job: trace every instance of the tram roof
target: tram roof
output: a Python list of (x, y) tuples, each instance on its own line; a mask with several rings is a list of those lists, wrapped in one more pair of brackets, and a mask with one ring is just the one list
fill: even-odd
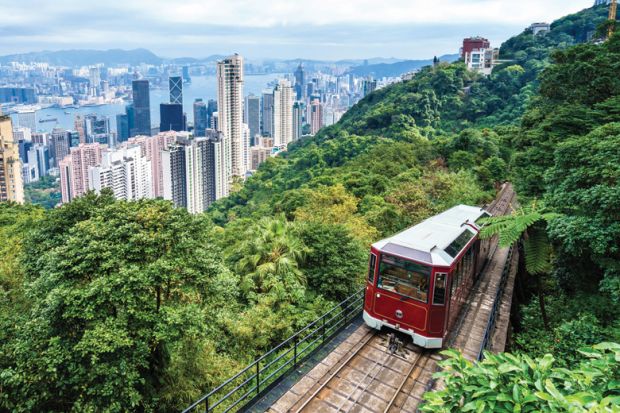
[[(480, 230), (476, 222), (479, 218), (489, 215), (484, 209), (465, 205), (459, 205), (427, 219), (418, 224), (392, 236), (372, 244), (378, 250), (433, 265), (450, 266), (463, 248)], [(466, 224), (472, 224), (475, 229)]]

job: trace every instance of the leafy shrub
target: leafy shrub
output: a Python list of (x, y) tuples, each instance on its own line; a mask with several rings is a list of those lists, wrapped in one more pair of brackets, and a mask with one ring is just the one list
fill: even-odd
[(550, 354), (534, 359), (526, 355), (514, 355), (509, 353), (495, 354), (487, 353), (485, 359), (477, 364), (465, 359), (462, 354), (454, 350), (447, 350), (441, 353), (448, 358), (439, 364), (444, 369), (434, 376), (445, 380), (445, 388), (439, 391), (426, 393), (424, 397), (426, 402), (420, 409), (424, 412), (443, 413), (459, 411), (464, 412), (589, 412), (617, 412), (620, 404), (620, 344), (612, 343), (602, 343), (580, 351), (584, 360), (573, 370), (557, 367), (555, 358)]

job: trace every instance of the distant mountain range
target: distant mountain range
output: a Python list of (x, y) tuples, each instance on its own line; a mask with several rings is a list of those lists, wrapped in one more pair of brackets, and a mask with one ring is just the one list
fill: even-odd
[[(125, 64), (135, 66), (143, 63), (157, 65), (164, 63), (173, 63), (181, 65), (198, 64), (208, 64), (222, 59), (224, 55), (213, 55), (201, 58), (184, 57), (169, 59), (158, 56), (149, 50), (143, 49), (124, 50), (120, 49), (98, 50), (82, 49), (84, 50), (66, 50), (33, 52), (0, 56), (0, 64), (6, 64), (11, 62), (38, 63), (46, 63), (57, 66), (77, 67), (93, 65), (101, 63), (107, 66), (121, 65)], [(341, 66), (351, 66), (350, 72), (360, 76), (372, 75), (376, 77), (395, 76), (432, 64), (432, 59), (424, 60), (409, 60), (401, 61), (396, 58), (387, 58), (376, 57), (367, 59), (346, 59), (335, 61), (304, 59), (266, 59), (262, 61), (253, 61), (248, 59), (248, 63), (266, 64), (276, 71), (288, 71), (301, 63), (310, 70), (319, 70), (330, 65)], [(444, 55), (439, 59), (443, 61), (452, 61), (457, 59), (459, 55)]]
[[(130, 65), (170, 63), (183, 64), (194, 64), (215, 62), (224, 58), (224, 55), (212, 55), (202, 58), (185, 57), (173, 58), (166, 58), (158, 56), (149, 50), (141, 48), (130, 50), (115, 49), (105, 50), (95, 50), (87, 49), (33, 52), (0, 56), (0, 64), (6, 64), (11, 62), (34, 63), (47, 63), (58, 66), (86, 66), (101, 63), (111, 66), (126, 64)], [(346, 59), (335, 61), (304, 59), (268, 59), (256, 60), (262, 63), (283, 63), (289, 65), (302, 63), (310, 66), (332, 64), (341, 66), (348, 65), (353, 66), (362, 65), (365, 61), (371, 64), (399, 62), (402, 59), (376, 57), (367, 59)], [(248, 59), (248, 62), (255, 62)]]
[[(349, 72), (358, 76), (366, 76), (371, 75), (376, 78), (389, 77), (396, 77), (408, 72), (433, 64), (433, 59), (428, 59), (424, 60), (408, 60), (391, 63), (385, 63), (371, 64), (352, 67)], [(444, 55), (439, 57), (439, 60), (443, 62), (452, 62), (459, 59), (459, 54), (451, 54), (449, 55)]]
[(94, 50), (86, 49), (32, 52), (20, 54), (15, 54), (0, 56), (0, 64), (6, 64), (12, 62), (34, 63), (39, 62), (59, 66), (69, 66), (69, 67), (93, 65), (102, 63), (107, 66), (111, 66), (127, 64), (133, 66), (141, 64), (151, 64), (156, 65), (168, 62), (180, 64), (190, 64), (197, 63), (214, 62), (223, 58), (223, 55), (214, 55), (203, 58), (197, 58), (185, 57), (169, 59), (158, 56), (149, 50), (141, 48), (130, 50), (115, 49), (105, 50)]
[(58, 66), (85, 66), (100, 63), (107, 65), (128, 64), (133, 65), (137, 65), (141, 63), (154, 64), (158, 64), (162, 63), (163, 59), (146, 49), (123, 50), (119, 49), (103, 50), (70, 50), (34, 52), (1, 56), (0, 63), (5, 64), (12, 62), (17, 62), (32, 63), (36, 62), (47, 63)]

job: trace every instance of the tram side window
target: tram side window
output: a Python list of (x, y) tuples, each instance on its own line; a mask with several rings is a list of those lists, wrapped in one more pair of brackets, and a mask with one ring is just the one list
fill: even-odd
[(379, 269), (378, 287), (388, 291), (392, 291), (426, 303), (428, 302), (429, 279), (431, 271), (429, 267), (409, 261), (395, 257), (382, 254)]
[(374, 284), (374, 278), (376, 263), (376, 255), (371, 253), (370, 256), (369, 268), (368, 275), (368, 281), (370, 284)]
[(433, 304), (438, 305), (444, 305), (445, 303), (446, 290), (447, 274), (445, 273), (436, 273), (435, 276), (434, 292), (433, 297)]

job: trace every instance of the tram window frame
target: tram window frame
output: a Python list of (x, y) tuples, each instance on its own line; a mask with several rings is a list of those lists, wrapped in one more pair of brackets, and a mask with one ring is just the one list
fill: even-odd
[[(381, 254), (379, 261), (379, 269), (377, 273), (377, 287), (388, 292), (392, 292), (411, 299), (427, 304), (429, 303), (430, 285), (432, 271), (432, 267), (403, 258), (387, 254)], [(395, 282), (393, 286), (388, 286), (383, 282), (386, 278), (384, 271), (385, 265), (403, 270), (407, 273), (408, 279), (393, 275), (389, 276), (391, 282)], [(403, 291), (398, 291), (399, 286), (411, 289), (411, 292), (416, 292), (420, 296), (411, 295)], [(417, 284), (414, 283), (414, 277), (424, 281)], [(425, 289), (420, 288), (420, 284), (425, 284)], [(387, 262), (383, 259), (386, 258), (393, 262)]]
[(456, 237), (448, 247), (446, 247), (444, 251), (451, 257), (456, 258), (466, 245), (472, 240), (475, 235), (474, 233), (467, 229), (465, 229), (460, 235)]
[[(437, 305), (444, 306), (446, 302), (447, 286), (448, 278), (448, 274), (444, 272), (437, 272), (439, 273), (435, 273), (433, 293), (433, 305)], [(440, 276), (443, 277), (443, 293), (441, 302), (439, 302), (435, 299), (437, 298), (438, 282)]]
[(368, 281), (370, 284), (374, 285), (376, 268), (377, 254), (371, 252), (369, 260)]

